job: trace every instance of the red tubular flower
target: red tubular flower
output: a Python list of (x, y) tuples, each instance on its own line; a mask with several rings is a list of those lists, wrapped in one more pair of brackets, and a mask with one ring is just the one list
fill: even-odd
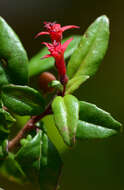
[(46, 31), (41, 32), (36, 35), (36, 38), (40, 36), (41, 35), (50, 35), (52, 42), (56, 41), (57, 42), (61, 42), (62, 38), (63, 32), (69, 29), (76, 28), (80, 28), (77, 26), (73, 25), (63, 26), (62, 28), (60, 24), (56, 24), (55, 22), (51, 23), (53, 22), (44, 22), (44, 29), (45, 27)]
[(65, 42), (66, 43), (60, 44), (62, 43), (58, 43), (55, 41), (54, 40), (53, 44), (44, 42), (42, 44), (46, 45), (47, 46), (50, 53), (50, 54), (44, 56), (43, 58), (45, 58), (54, 57), (55, 61), (55, 64), (59, 74), (61, 83), (63, 84), (67, 83), (66, 69), (64, 57), (64, 53), (66, 49), (69, 44), (73, 39), (74, 38), (70, 38), (70, 39)]

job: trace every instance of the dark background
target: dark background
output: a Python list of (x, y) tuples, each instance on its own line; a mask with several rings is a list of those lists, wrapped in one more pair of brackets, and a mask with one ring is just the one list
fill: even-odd
[[(12, 27), (20, 37), (30, 57), (32, 56), (41, 48), (39, 40), (33, 40), (34, 37), (37, 32), (41, 31), (42, 23), (44, 21), (55, 21), (59, 22), (63, 25), (73, 24), (81, 26), (81, 30), (76, 32), (76, 34), (82, 34), (91, 22), (99, 16), (105, 14), (110, 18), (111, 26), (111, 37), (108, 51), (102, 63), (100, 68), (95, 77), (87, 81), (82, 88), (77, 91), (77, 95), (81, 100), (85, 100), (96, 104), (107, 111), (111, 112), (120, 122), (124, 123), (124, 82), (124, 50), (123, 46), (124, 42), (124, 0), (95, 0), (91, 1), (75, 0), (0, 0), (0, 15), (6, 19), (6, 20)], [(83, 189), (88, 190), (92, 189), (93, 190), (124, 190), (124, 139), (123, 134), (106, 140), (100, 141), (89, 141), (78, 143), (76, 148), (68, 157), (63, 171), (60, 190), (81, 190)], [(15, 189), (22, 190), (22, 185), (21, 187), (7, 181), (0, 176), (0, 186), (6, 190)], [(74, 31), (70, 31), (65, 33), (65, 36), (74, 33)], [(24, 187), (28, 188), (29, 186)]]

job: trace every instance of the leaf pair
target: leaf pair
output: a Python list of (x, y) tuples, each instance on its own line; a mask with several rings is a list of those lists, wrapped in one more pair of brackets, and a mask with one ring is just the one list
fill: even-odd
[(59, 131), (64, 141), (67, 145), (71, 146), (73, 145), (75, 141), (75, 137), (81, 139), (94, 139), (98, 138), (99, 139), (108, 137), (114, 135), (119, 131), (121, 130), (121, 124), (117, 121), (108, 113), (97, 107), (93, 104), (88, 103), (83, 101), (79, 102), (78, 101), (74, 96), (70, 95), (66, 95), (65, 97), (59, 97), (59, 96), (55, 98), (52, 104), (52, 108), (54, 116), (55, 124)]
[[(11, 28), (5, 21), (4, 19), (0, 17), (0, 91), (2, 90), (2, 103), (12, 111), (20, 115), (26, 115), (39, 114), (42, 110), (39, 108), (41, 104), (42, 103), (38, 100), (42, 97), (36, 91), (28, 87), (16, 86), (8, 85), (9, 83), (16, 84), (24, 85), (27, 84), (28, 80), (28, 67), (27, 62), (28, 64), (28, 58), (26, 52), (21, 43), (19, 39), (15, 33)], [(32, 98), (29, 96), (33, 96)]]
[(63, 97), (59, 96), (55, 98), (52, 104), (52, 108), (54, 115), (55, 123), (66, 144), (70, 146), (74, 145), (76, 132), (78, 122), (79, 108), (79, 104), (77, 98), (71, 95), (67, 95)]

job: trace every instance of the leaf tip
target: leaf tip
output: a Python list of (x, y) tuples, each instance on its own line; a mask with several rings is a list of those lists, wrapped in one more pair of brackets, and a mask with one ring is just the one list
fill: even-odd
[(108, 24), (109, 26), (109, 18), (105, 15), (103, 15), (99, 17), (98, 16), (97, 21), (101, 21)]

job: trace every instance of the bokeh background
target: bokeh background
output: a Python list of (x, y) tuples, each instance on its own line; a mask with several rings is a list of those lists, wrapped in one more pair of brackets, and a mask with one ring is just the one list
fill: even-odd
[[(111, 26), (111, 37), (108, 51), (97, 74), (91, 79), (86, 82), (82, 88), (77, 91), (79, 99), (88, 101), (96, 104), (100, 107), (112, 113), (120, 122), (124, 123), (124, 0), (95, 0), (91, 1), (77, 0), (26, 0), (0, 0), (0, 15), (6, 19), (6, 20), (13, 28), (20, 37), (30, 57), (34, 55), (41, 48), (40, 41), (33, 39), (37, 32), (41, 31), (42, 23), (44, 21), (55, 21), (59, 22), (63, 25), (73, 24), (78, 25), (81, 27), (80, 31), (70, 31), (65, 33), (65, 36), (73, 33), (82, 34), (95, 18), (105, 13), (110, 18)], [(60, 190), (101, 190), (124, 190), (124, 134), (122, 134), (112, 138), (100, 141), (91, 141), (79, 142), (76, 147), (67, 158), (62, 175)], [(16, 189), (14, 190), (29, 189), (27, 188), (34, 189), (33, 187), (25, 186), (22, 187), (8, 181), (2, 177), (0, 177), (0, 186), (7, 190)]]

